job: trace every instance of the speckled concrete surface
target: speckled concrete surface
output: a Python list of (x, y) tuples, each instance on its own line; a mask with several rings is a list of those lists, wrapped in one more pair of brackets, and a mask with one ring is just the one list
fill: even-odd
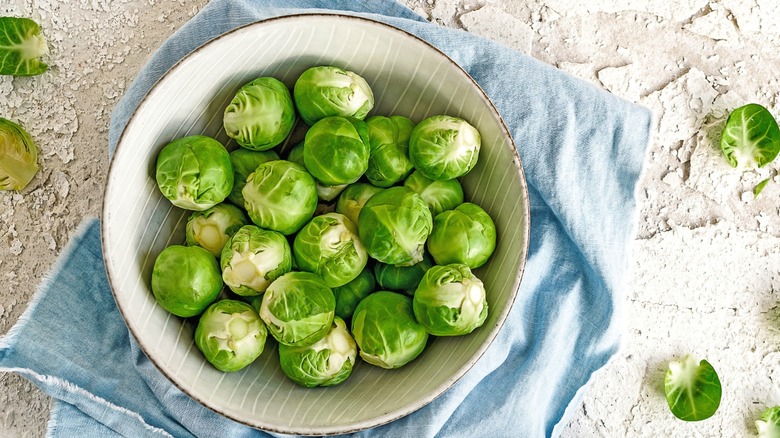
[[(739, 172), (729, 167), (716, 148), (725, 118), (729, 110), (749, 102), (761, 103), (780, 117), (780, 87), (776, 72), (780, 70), (780, 4), (772, 0), (591, 0), (404, 0), (407, 5), (432, 21), (487, 36), (655, 111), (658, 122), (640, 189), (640, 207), (626, 291), (626, 330), (623, 347), (610, 364), (595, 376), (582, 401), (573, 408), (563, 437), (617, 436), (755, 436), (754, 420), (765, 407), (780, 404), (780, 315), (777, 296), (780, 284), (780, 160), (758, 172)], [(107, 167), (106, 144), (110, 112), (151, 52), (208, 1), (204, 0), (7, 0), (0, 3), (0, 15), (30, 16), (40, 22), (51, 47), (50, 72), (34, 78), (0, 77), (0, 116), (17, 120), (25, 126), (41, 147), (41, 172), (27, 189), (19, 193), (0, 193), (0, 334), (7, 332), (25, 308), (37, 285), (83, 217), (98, 216)], [(723, 405), (713, 418), (697, 423), (680, 422), (671, 415), (662, 394), (662, 380), (668, 361), (689, 353), (708, 359), (716, 368), (724, 385)], [(50, 401), (26, 381), (12, 374), (0, 374), (0, 436), (45, 436)], [(767, 177), (772, 179), (761, 195), (754, 200), (753, 187)]]

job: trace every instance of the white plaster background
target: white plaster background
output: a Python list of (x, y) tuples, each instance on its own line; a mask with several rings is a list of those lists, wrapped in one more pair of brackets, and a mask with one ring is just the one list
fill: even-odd
[[(405, 4), (436, 23), (484, 35), (537, 58), (629, 100), (653, 108), (658, 120), (640, 189), (640, 208), (626, 294), (626, 332), (622, 349), (604, 370), (595, 376), (582, 401), (574, 409), (563, 437), (627, 436), (728, 437), (756, 435), (753, 422), (764, 408), (780, 404), (780, 313), (777, 295), (780, 285), (780, 160), (757, 173), (731, 170), (716, 147), (727, 111), (749, 102), (761, 103), (780, 117), (780, 26), (780, 4), (773, 0), (588, 0), (403, 0)], [(27, 306), (36, 286), (83, 218), (98, 215), (107, 168), (106, 144), (110, 112), (151, 52), (208, 2), (204, 0), (2, 0), (0, 14), (29, 16), (41, 23), (52, 51), (50, 72), (35, 78), (0, 77), (0, 116), (20, 121), (40, 145), (42, 170), (29, 187), (20, 193), (0, 193), (0, 334), (7, 332)], [(662, 393), (662, 380), (668, 361), (690, 353), (709, 360), (719, 373), (724, 388), (721, 408), (713, 418), (697, 423), (681, 422), (671, 416)], [(0, 436), (40, 437), (45, 435), (50, 400), (30, 384), (14, 374), (0, 374)], [(755, 200), (752, 187), (765, 178), (773, 179)]]

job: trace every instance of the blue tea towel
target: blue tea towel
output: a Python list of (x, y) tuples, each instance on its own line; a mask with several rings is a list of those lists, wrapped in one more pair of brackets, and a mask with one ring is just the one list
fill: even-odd
[[(621, 333), (624, 278), (637, 207), (634, 194), (648, 143), (651, 120), (649, 111), (622, 100), (529, 57), (471, 34), (430, 24), (406, 8), (391, 1), (317, 0), (214, 0), (156, 51), (112, 114), (109, 154), (133, 110), (157, 79), (178, 60), (204, 42), (236, 27), (268, 17), (321, 10), (339, 10), (386, 22), (423, 38), (455, 60), (482, 86), (503, 117), (518, 146), (529, 186), (531, 207), (530, 252), (518, 297), (498, 337), (477, 364), (448, 391), (420, 410), (394, 422), (356, 434), (360, 437), (538, 437), (559, 435), (572, 411), (577, 408), (589, 379), (616, 353)], [(87, 221), (63, 253), (22, 318), (0, 342), (0, 370), (20, 373), (56, 399), (49, 425), (49, 436), (88, 436), (263, 437), (269, 434), (240, 425), (199, 405), (172, 385), (145, 357), (130, 336), (113, 300), (103, 266), (98, 221)]]

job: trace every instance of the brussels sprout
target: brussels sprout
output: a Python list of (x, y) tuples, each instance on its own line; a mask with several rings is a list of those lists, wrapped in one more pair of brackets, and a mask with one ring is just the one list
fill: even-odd
[(332, 289), (335, 297), (336, 303), (335, 312), (336, 316), (346, 319), (350, 318), (359, 302), (368, 295), (375, 291), (376, 285), (374, 277), (369, 268), (365, 268), (357, 277), (345, 285), (338, 287)]
[(322, 277), (325, 283), (331, 288), (345, 285), (359, 275), (366, 265), (368, 258), (367, 254), (357, 235), (357, 231), (355, 227), (345, 216), (338, 213), (327, 213), (315, 217), (296, 234), (293, 246), (293, 252), (298, 269), (314, 273)]
[(303, 72), (294, 85), (294, 100), (301, 118), (310, 126), (323, 118), (331, 116), (350, 116), (362, 120), (373, 107), (374, 103), (374, 97), (371, 89), (365, 80), (353, 72), (330, 66), (316, 66)]
[(153, 268), (151, 285), (153, 293), (158, 303), (167, 311), (177, 316), (184, 317), (191, 317), (199, 314), (217, 298), (223, 286), (219, 268), (216, 258), (206, 250), (197, 246), (189, 246), (173, 245), (164, 249), (157, 258)]
[(423, 276), (433, 265), (428, 254), (423, 254), (423, 260), (411, 266), (403, 267), (399, 267), (382, 263), (377, 263), (374, 268), (375, 277), (380, 288), (395, 291), (401, 291), (412, 297), (414, 292)]
[(401, 116), (386, 117), (382, 116), (374, 116), (366, 120), (369, 129), (370, 153), (368, 167), (365, 174), (368, 180), (374, 185), (380, 187), (390, 187), (407, 177), (413, 169), (412, 164), (408, 156), (408, 145), (411, 132), (415, 124), (408, 118)]
[(235, 293), (242, 296), (254, 296), (263, 293), (274, 280), (292, 269), (292, 253), (286, 238), (280, 233), (264, 229), (248, 224), (237, 231), (223, 248), (221, 260), (222, 276), (224, 283)]
[(318, 275), (307, 272), (289, 272), (275, 280), (268, 288), (264, 294), (260, 309), (260, 316), (266, 324), (269, 331), (277, 341), (283, 344), (293, 346), (306, 346), (314, 344), (325, 336), (329, 331), (334, 318), (335, 304), (335, 299), (331, 290)]
[(237, 371), (247, 366), (260, 356), (264, 348), (267, 335), (267, 329), (257, 313), (248, 303), (228, 299), (216, 302), (209, 306), (201, 316), (195, 331), (195, 343), (206, 359), (217, 369), (224, 372), (232, 372)]
[(350, 184), (340, 195), (335, 210), (339, 213), (344, 214), (353, 224), (357, 225), (360, 212), (367, 201), (374, 195), (384, 190), (370, 184), (362, 183)]
[(706, 360), (697, 361), (694, 357), (688, 355), (681, 362), (671, 361), (664, 380), (664, 393), (671, 411), (678, 418), (685, 421), (699, 421), (710, 417), (715, 414), (720, 404), (722, 392), (721, 383), (713, 366)]
[(42, 62), (39, 58), (49, 53), (45, 39), (40, 34), (40, 27), (36, 22), (28, 18), (6, 17), (0, 17), (0, 75), (29, 76), (42, 74), (48, 69), (48, 65)]
[(371, 364), (388, 369), (398, 368), (408, 363), (417, 357), (424, 350), (428, 337), (428, 332), (414, 319), (412, 300), (404, 295), (386, 291), (379, 291), (369, 295), (359, 303), (353, 315), (352, 324), (352, 332), (359, 349), (361, 358)]
[(774, 160), (780, 151), (780, 128), (771, 113), (761, 105), (753, 103), (738, 108), (731, 112), (727, 120), (722, 136), (720, 146), (724, 154), (732, 167), (738, 167), (742, 169), (753, 169), (761, 167)]
[[(324, 185), (318, 181), (315, 180), (317, 193), (320, 200), (327, 202), (332, 200), (339, 196), (342, 191), (348, 187), (348, 184), (344, 184), (333, 186)], [(305, 167), (304, 156), (304, 150), (303, 141), (291, 149), (288, 156), (288, 161), (290, 161)]]
[(443, 212), (436, 216), (434, 220), (433, 230), (427, 242), (428, 250), (436, 263), (441, 265), (455, 263), (461, 263), (475, 269), (483, 265), (490, 257), (495, 250), (496, 242), (496, 228), (490, 216), (478, 205), (471, 203), (463, 203), (454, 209)]
[(222, 144), (216, 140), (205, 136), (196, 135), (178, 139), (166, 145), (158, 155), (156, 167), (156, 180), (162, 194), (176, 206), (187, 210), (204, 211), (223, 201), (231, 193), (233, 186), (233, 170), (229, 154)]
[(341, 318), (335, 317), (329, 331), (321, 340), (310, 346), (288, 346), (283, 344), (279, 344), (279, 352), (281, 368), (286, 375), (297, 384), (307, 387), (326, 386), (333, 386), (342, 382), (350, 376), (357, 356), (357, 347), (344, 322)]
[(240, 148), (230, 153), (230, 157), (233, 168), (234, 178), (234, 186), (227, 199), (236, 205), (243, 208), (244, 202), (242, 191), (246, 183), (247, 177), (256, 170), (259, 165), (269, 161), (279, 160), (279, 156), (274, 151), (253, 151), (248, 149)]
[(409, 142), (409, 156), (416, 169), (429, 179), (440, 181), (464, 176), (473, 168), (477, 161), (481, 143), (479, 131), (464, 120), (456, 117), (440, 115), (430, 117), (419, 123), (412, 132)]
[(307, 222), (311, 219), (317, 207), (317, 195), (314, 180), (306, 170), (298, 165), (285, 160), (277, 160), (261, 164), (247, 179), (247, 183), (242, 192), (245, 202), (245, 207), (251, 220), (257, 225), (263, 228), (281, 232), (286, 235), (294, 234)]
[(466, 265), (458, 264), (452, 264), (441, 266), (433, 266), (424, 275), (414, 294), (413, 303), (414, 314), (417, 320), (430, 334), (438, 336), (455, 336), (468, 334), (483, 324), (487, 316), (488, 307), (484, 285), (471, 271)]
[(227, 135), (235, 140), (239, 145), (248, 149), (261, 151), (270, 149), (284, 141), (293, 129), (295, 122), (295, 112), (291, 95), (286, 86), (280, 81), (271, 77), (260, 77), (242, 86), (224, 112), (224, 127)]
[(404, 186), (419, 194), (427, 204), (434, 218), (439, 214), (444, 211), (453, 209), (464, 202), (464, 195), (462, 187), (459, 181), (455, 179), (440, 181), (431, 180), (418, 171), (414, 171), (404, 182)]
[(353, 118), (335, 117), (328, 117), (317, 122), (307, 131), (304, 142), (304, 160), (306, 169), (322, 184), (331, 186), (354, 183), (363, 175), (368, 167), (369, 151), (368, 129), (365, 122)]
[(0, 117), (0, 190), (21, 190), (28, 185), (37, 173), (39, 169), (37, 162), (38, 150), (34, 142), (27, 132), (20, 125)]
[(242, 226), (247, 224), (248, 220), (242, 210), (232, 205), (223, 203), (202, 212), (195, 212), (190, 215), (186, 227), (186, 236), (187, 244), (192, 246), (196, 245), (202, 247), (210, 252), (216, 257), (220, 257), (222, 250), (229, 238)]
[(755, 421), (756, 426), (759, 438), (780, 438), (780, 406), (774, 406), (763, 411), (760, 417), (760, 419)]
[(430, 211), (420, 196), (405, 187), (393, 187), (384, 190), (370, 198), (360, 212), (358, 223), (359, 236), (369, 255), (381, 263), (403, 266), (410, 266), (420, 262), (423, 258), (425, 243), (432, 229), (432, 220)]

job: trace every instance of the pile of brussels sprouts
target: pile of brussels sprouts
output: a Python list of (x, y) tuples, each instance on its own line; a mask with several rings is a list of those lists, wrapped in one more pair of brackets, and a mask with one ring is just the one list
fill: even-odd
[[(185, 318), (199, 316), (195, 336), (196, 345), (211, 364), (225, 372), (243, 369), (263, 352), (268, 332), (278, 343), (281, 368), (294, 382), (307, 387), (336, 385), (349, 377), (359, 352), (365, 362), (388, 369), (399, 368), (418, 357), (431, 336), (466, 335), (482, 325), (488, 313), (485, 287), (471, 271), (487, 262), (496, 247), (496, 229), (490, 216), (476, 204), (466, 202), (459, 179), (475, 166), (480, 148), (480, 133), (464, 119), (443, 115), (433, 116), (416, 124), (402, 115), (366, 117), (374, 105), (373, 91), (360, 75), (328, 65), (307, 69), (296, 81), (293, 93), (278, 79), (263, 76), (241, 87), (224, 113), (224, 131), (241, 147), (231, 153), (216, 139), (197, 135), (173, 140), (157, 155), (156, 180), (163, 195), (178, 207), (193, 211), (186, 226), (187, 245), (172, 245), (163, 250), (154, 263), (151, 287), (157, 302), (170, 313)], [(287, 140), (296, 122), (296, 114), (309, 126), (304, 141), (291, 149), (284, 160), (273, 150)]]

